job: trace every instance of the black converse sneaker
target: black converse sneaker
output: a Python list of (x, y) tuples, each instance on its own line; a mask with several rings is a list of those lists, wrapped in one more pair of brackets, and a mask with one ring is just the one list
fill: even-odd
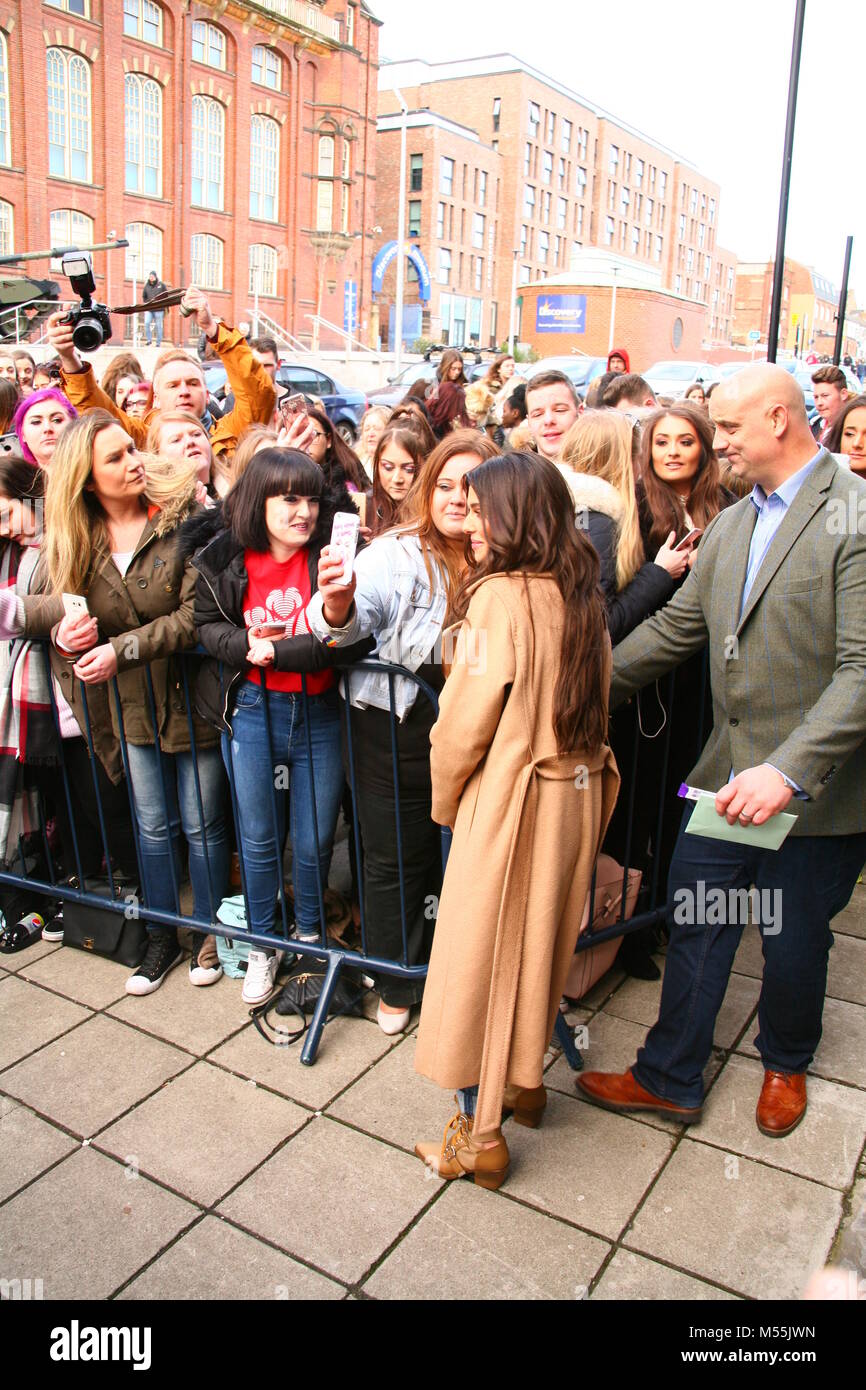
[(215, 935), (193, 932), (192, 951), (189, 963), (189, 973), (190, 983), (196, 986), (206, 986), (214, 983), (222, 977), (223, 972), (217, 950)]
[(168, 972), (181, 961), (183, 954), (179, 946), (175, 929), (160, 928), (148, 931), (148, 943), (144, 961), (138, 969), (126, 982), (126, 993), (133, 995), (146, 995), (153, 992), (159, 988)]
[(62, 902), (57, 911), (46, 923), (42, 930), (42, 936), (43, 940), (54, 942), (62, 942), (64, 937), (63, 907)]

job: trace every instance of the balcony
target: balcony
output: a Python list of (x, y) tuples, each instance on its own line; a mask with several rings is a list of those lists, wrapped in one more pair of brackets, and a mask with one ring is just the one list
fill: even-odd
[(270, 29), (275, 20), (280, 28), (288, 31), (286, 37), (305, 38), (310, 48), (323, 53), (331, 50), (342, 42), (340, 21), (325, 14), (319, 5), (303, 0), (228, 0), (228, 4), (220, 4), (218, 0), (202, 0), (206, 4), (211, 4), (214, 8), (241, 20), (248, 21), (252, 14), (254, 22), (259, 21), (261, 27)]

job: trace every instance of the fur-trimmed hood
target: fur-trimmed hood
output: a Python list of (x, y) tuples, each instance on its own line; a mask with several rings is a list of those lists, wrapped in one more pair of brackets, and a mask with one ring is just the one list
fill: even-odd
[(566, 465), (557, 465), (570, 490), (576, 511), (582, 510), (599, 512), (607, 516), (619, 527), (624, 514), (624, 504), (619, 494), (611, 484), (596, 476), (576, 472)]

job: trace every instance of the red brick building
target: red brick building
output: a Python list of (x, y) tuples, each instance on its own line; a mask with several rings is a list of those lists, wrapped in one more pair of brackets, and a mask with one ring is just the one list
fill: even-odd
[[(417, 60), (384, 64), (379, 75), (380, 150), (383, 169), (378, 198), (378, 220), (395, 235), (399, 173), (399, 107), (394, 91), (399, 88), (409, 107), (414, 139), (407, 148), (408, 161), (426, 149), (421, 136), (450, 122), (461, 125), (464, 154), (452, 156), (467, 167), (471, 187), (481, 160), (499, 156), (500, 195), (495, 218), (496, 242), (484, 257), (495, 261), (493, 283), (485, 287), (485, 320), (480, 337), (482, 345), (507, 337), (512, 277), (516, 257), (518, 286), (571, 272), (586, 248), (599, 248), (653, 270), (661, 286), (700, 305), (704, 336), (728, 342), (733, 306), (733, 283), (727, 285), (735, 258), (717, 246), (720, 188), (670, 150), (590, 104), (574, 92), (507, 53), (433, 64)], [(422, 202), (419, 244), (436, 278), (441, 251), (449, 253), (453, 278), (455, 257), (463, 253), (464, 279), (442, 287), (472, 299), (477, 270), (471, 263), (472, 250), (451, 233), (450, 211), (442, 237), (434, 196), (428, 217)], [(435, 294), (430, 313), (431, 336), (455, 336), (437, 321)]]
[[(360, 0), (46, 0), (0, 0), (0, 245), (8, 251), (129, 237), (129, 251), (95, 255), (98, 298), (126, 303), (151, 268), (173, 287), (194, 281), (208, 290), (217, 312), (232, 323), (251, 316), (256, 287), (260, 312), (307, 343), (312, 337), (311, 313), (343, 325), (344, 281), (357, 282), (357, 336), (370, 311), (370, 263), (374, 252), (376, 83), (379, 23)], [(31, 273), (47, 277), (48, 263), (35, 262)], [(179, 315), (173, 310), (170, 327), (179, 332)]]

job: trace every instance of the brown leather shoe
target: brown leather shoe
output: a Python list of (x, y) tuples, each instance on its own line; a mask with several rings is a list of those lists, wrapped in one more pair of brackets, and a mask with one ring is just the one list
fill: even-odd
[(590, 1071), (580, 1074), (576, 1079), (576, 1087), (585, 1097), (598, 1105), (613, 1111), (650, 1111), (669, 1116), (681, 1123), (691, 1124), (701, 1120), (702, 1106), (688, 1109), (654, 1095), (638, 1084), (630, 1069), (622, 1074), (618, 1074)]
[(473, 1138), (473, 1119), (458, 1111), (446, 1127), (441, 1143), (421, 1141), (415, 1145), (415, 1154), (442, 1179), (455, 1179), (468, 1175), (473, 1177), (476, 1185), (492, 1190), (498, 1189), (504, 1181), (509, 1168), (509, 1152), (501, 1130), (491, 1131), (482, 1143)]
[(805, 1073), (789, 1074), (767, 1069), (756, 1109), (756, 1120), (759, 1130), (769, 1137), (783, 1137), (791, 1132), (802, 1120), (807, 1108), (806, 1079)]

